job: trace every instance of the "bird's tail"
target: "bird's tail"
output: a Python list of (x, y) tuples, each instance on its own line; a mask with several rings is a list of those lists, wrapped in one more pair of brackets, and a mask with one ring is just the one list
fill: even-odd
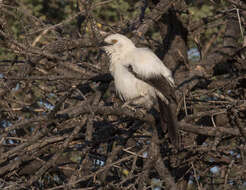
[(178, 126), (176, 116), (176, 110), (177, 106), (175, 102), (171, 102), (168, 104), (159, 98), (158, 97), (159, 108), (160, 112), (161, 126), (164, 132), (165, 130), (166, 132), (166, 127), (168, 131), (168, 135), (173, 145), (174, 145), (177, 147), (178, 147), (179, 141), (177, 131)]

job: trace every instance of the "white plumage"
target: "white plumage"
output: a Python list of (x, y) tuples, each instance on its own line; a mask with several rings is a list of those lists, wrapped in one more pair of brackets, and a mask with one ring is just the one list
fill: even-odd
[[(110, 57), (110, 72), (114, 79), (116, 90), (122, 100), (127, 101), (132, 101), (133, 104), (137, 105), (141, 105), (149, 109), (158, 102), (158, 98), (165, 102), (165, 104), (169, 104), (170, 99), (165, 97), (165, 93), (162, 92), (163, 86), (158, 87), (156, 86), (164, 84), (171, 88), (175, 87), (174, 80), (171, 72), (162, 62), (150, 49), (146, 48), (137, 48), (132, 41), (123, 35), (119, 34), (112, 34), (105, 38), (104, 42), (109, 45), (103, 47)], [(153, 84), (148, 82), (148, 80), (154, 82)]]

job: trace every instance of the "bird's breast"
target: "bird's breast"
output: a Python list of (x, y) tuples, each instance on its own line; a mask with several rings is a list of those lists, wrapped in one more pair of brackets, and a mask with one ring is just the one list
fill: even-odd
[(138, 83), (138, 82), (136, 78), (130, 73), (129, 72), (124, 70), (124, 68), (122, 69), (116, 69), (113, 75), (115, 80), (115, 86), (117, 91), (120, 95), (121, 96), (126, 100), (134, 98), (140, 95), (140, 91), (138, 87), (137, 89)]
[(148, 105), (145, 107), (149, 107), (152, 106), (155, 98), (155, 92), (153, 88), (148, 84), (136, 78), (133, 74), (129, 72), (125, 66), (119, 65), (112, 65), (111, 68), (111, 72), (114, 78), (116, 90), (120, 97), (125, 101), (141, 97), (141, 99), (134, 101), (137, 103), (135, 104), (139, 104)]

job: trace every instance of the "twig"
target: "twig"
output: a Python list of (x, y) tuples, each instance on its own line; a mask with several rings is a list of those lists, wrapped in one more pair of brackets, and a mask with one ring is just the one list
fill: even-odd
[(224, 182), (224, 187), (225, 189), (228, 182), (228, 177), (231, 169), (235, 161), (233, 160), (231, 160), (231, 162), (228, 167), (227, 170)]
[(196, 181), (198, 188), (198, 190), (202, 190), (202, 188), (198, 180), (198, 178), (196, 170), (194, 166), (193, 162), (191, 163), (194, 173), (195, 181)]
[(243, 29), (242, 26), (241, 19), (238, 7), (236, 10), (237, 11), (237, 15), (240, 29), (241, 33), (242, 41), (244, 38)]

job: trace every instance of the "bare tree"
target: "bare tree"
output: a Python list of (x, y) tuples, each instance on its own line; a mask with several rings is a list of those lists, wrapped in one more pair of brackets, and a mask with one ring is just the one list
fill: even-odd
[[(240, 0), (212, 1), (192, 1), (154, 0), (135, 2), (124, 0), (87, 1), (83, 0), (65, 1), (31, 1), (4, 1), (0, 2), (0, 152), (0, 189), (155, 189), (159, 188), (175, 190), (198, 189), (244, 189), (246, 181), (246, 148), (245, 144), (246, 138), (245, 118), (246, 118), (245, 38), (244, 34), (246, 14), (246, 3)], [(178, 104), (177, 113), (181, 149), (177, 149), (171, 145), (166, 133), (161, 130), (157, 110), (150, 113), (143, 113), (140, 108), (136, 111), (122, 107), (122, 103), (115, 93), (113, 82), (108, 70), (108, 58), (99, 47), (102, 37), (100, 31), (126, 34), (140, 46), (149, 46), (173, 72), (177, 87)], [(35, 3), (43, 6), (37, 13)], [(191, 58), (191, 50), (195, 51), (195, 59)]]

